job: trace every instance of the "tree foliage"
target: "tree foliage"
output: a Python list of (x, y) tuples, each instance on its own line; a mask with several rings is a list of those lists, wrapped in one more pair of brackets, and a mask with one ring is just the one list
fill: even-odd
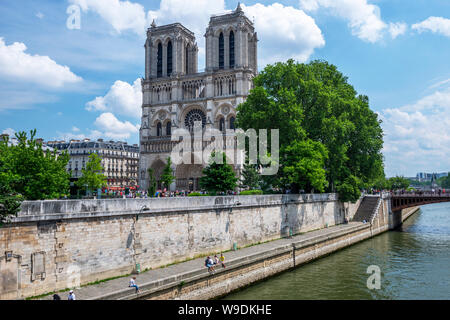
[(261, 176), (258, 171), (258, 165), (256, 164), (249, 164), (247, 160), (243, 165), (243, 169), (241, 174), (241, 178), (239, 182), (239, 187), (245, 189), (256, 190), (261, 188), (261, 185), (262, 181)]
[(442, 177), (437, 180), (437, 183), (443, 188), (450, 188), (450, 172), (449, 175), (445, 177)]
[(148, 194), (151, 198), (152, 197), (155, 195), (157, 187), (156, 180), (154, 174), (154, 169), (152, 168), (148, 168), (149, 180)]
[(402, 176), (395, 176), (397, 177), (392, 177), (388, 179), (388, 186), (390, 190), (405, 189), (406, 189), (410, 186), (411, 182), (410, 180)]
[(171, 168), (172, 164), (171, 158), (169, 157), (167, 161), (167, 163), (163, 170), (163, 172), (161, 176), (161, 181), (164, 187), (169, 188), (172, 183), (175, 179), (174, 175), (173, 174), (173, 169)]
[(101, 164), (101, 159), (96, 153), (92, 153), (89, 157), (89, 161), (86, 163), (86, 167), (82, 169), (82, 175), (76, 183), (78, 187), (82, 188), (86, 188), (91, 191), (94, 191), (107, 185), (106, 181), (107, 179), (103, 172), (103, 168)]
[(69, 193), (70, 174), (65, 170), (69, 160), (69, 155), (65, 152), (58, 155), (55, 151), (51, 152), (42, 150), (42, 145), (35, 140), (36, 130), (31, 130), (29, 140), (25, 132), (16, 133), (17, 145), (10, 144), (6, 141), (1, 141), (1, 156), (0, 183), (4, 186), (8, 186), (9, 190), (14, 194), (19, 194), (28, 200), (38, 200), (59, 198)]
[(235, 174), (231, 166), (232, 165), (227, 164), (226, 157), (225, 153), (222, 152), (221, 155), (223, 160), (222, 163), (217, 163), (215, 160), (215, 153), (213, 152), (208, 166), (203, 170), (203, 175), (200, 179), (200, 187), (209, 192), (210, 193), (225, 192), (233, 190), (237, 187), (237, 183), (238, 179)]
[(335, 66), (323, 61), (313, 61), (307, 64), (295, 63), (292, 59), (285, 62), (267, 66), (254, 80), (254, 87), (246, 101), (238, 107), (236, 125), (243, 129), (279, 129), (280, 137), (280, 169), (277, 176), (265, 177), (271, 181), (272, 186), (277, 186), (283, 189), (291, 189), (304, 188), (308, 193), (313, 190), (333, 192), (338, 191), (341, 198), (356, 201), (360, 195), (357, 191), (366, 184), (370, 184), (384, 175), (383, 158), (381, 151), (383, 144), (383, 134), (377, 114), (370, 110), (367, 96), (358, 95), (354, 88), (348, 83), (347, 79)]

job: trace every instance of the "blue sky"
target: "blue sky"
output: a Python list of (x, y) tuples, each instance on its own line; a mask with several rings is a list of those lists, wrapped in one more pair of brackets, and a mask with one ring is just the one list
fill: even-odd
[[(199, 49), (199, 69), (204, 67), (204, 33), (211, 14), (217, 14), (237, 8), (237, 1), (209, 0), (154, 0), (150, 1), (92, 0), (2, 0), (0, 8), (0, 133), (37, 129), (38, 135), (46, 140), (78, 138), (104, 138), (138, 143), (141, 98), (139, 78), (143, 76), (145, 31), (154, 18), (158, 25), (179, 22), (195, 32)], [(249, 18), (255, 22), (259, 38), (259, 68), (263, 69), (266, 64), (293, 58), (301, 62), (307, 62), (313, 59), (324, 59), (337, 66), (359, 93), (369, 96), (371, 108), (381, 116), (385, 133), (384, 149), (386, 174), (413, 176), (419, 171), (436, 172), (450, 171), (450, 0), (293, 0), (273, 2), (275, 1), (241, 1), (243, 9)], [(80, 9), (80, 29), (69, 29), (67, 25), (69, 5)]]

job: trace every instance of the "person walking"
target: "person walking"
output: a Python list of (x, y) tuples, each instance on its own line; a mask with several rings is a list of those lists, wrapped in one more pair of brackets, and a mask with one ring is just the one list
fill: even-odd
[(138, 285), (136, 283), (136, 277), (132, 277), (129, 284), (129, 287), (134, 287), (136, 289), (136, 293), (139, 293), (140, 291)]
[(76, 297), (73, 291), (74, 290), (71, 290), (69, 291), (68, 300), (76, 300)]

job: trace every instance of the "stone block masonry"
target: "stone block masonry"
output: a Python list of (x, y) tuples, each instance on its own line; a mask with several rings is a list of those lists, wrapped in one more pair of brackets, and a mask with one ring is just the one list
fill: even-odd
[[(81, 285), (133, 272), (138, 262), (141, 269), (155, 268), (215, 252), (230, 250), (235, 243), (239, 247), (280, 238), (290, 234), (297, 234), (343, 223), (345, 213), (350, 220), (358, 205), (341, 204), (335, 194), (303, 195), (279, 195), (135, 199), (46, 201), (23, 202), (21, 211), (11, 224), (0, 228), (0, 254), (5, 256), (0, 262), (0, 299), (25, 298)], [(149, 210), (141, 210), (145, 205)]]

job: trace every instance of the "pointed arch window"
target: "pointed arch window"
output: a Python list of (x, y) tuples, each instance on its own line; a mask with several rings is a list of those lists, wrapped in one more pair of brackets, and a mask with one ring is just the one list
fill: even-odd
[(173, 52), (172, 43), (173, 42), (169, 41), (167, 47), (167, 76), (170, 76), (173, 70), (173, 66), (172, 61), (173, 61), (172, 54)]
[(158, 44), (157, 55), (157, 78), (162, 77), (162, 64), (163, 60), (162, 56), (163, 56), (162, 48), (162, 44), (160, 43)]
[(162, 126), (160, 122), (158, 122), (157, 127), (157, 134), (158, 138), (160, 136), (162, 136)]
[(169, 121), (166, 125), (166, 135), (169, 136), (171, 135), (171, 122)]
[(222, 32), (221, 31), (219, 38), (219, 69), (224, 69), (224, 37)]
[(222, 117), (219, 122), (219, 130), (222, 132), (226, 131), (225, 130), (225, 121), (223, 117)]
[(230, 129), (234, 130), (235, 128), (235, 118), (233, 117), (231, 117), (229, 121), (229, 125)]
[(230, 68), (234, 68), (235, 66), (235, 43), (234, 32), (232, 31), (230, 31), (229, 40), (229, 51), (230, 49), (229, 58), (229, 62)]
[(185, 73), (188, 74), (189, 72), (189, 46), (187, 46), (185, 50)]

